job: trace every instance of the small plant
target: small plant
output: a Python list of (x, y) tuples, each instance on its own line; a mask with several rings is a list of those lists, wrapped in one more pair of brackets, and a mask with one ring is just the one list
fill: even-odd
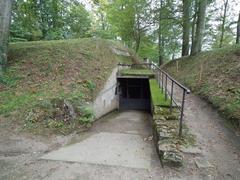
[(52, 128), (62, 128), (64, 126), (64, 122), (60, 121), (53, 120), (49, 120), (47, 124), (47, 127)]
[(39, 113), (37, 113), (34, 109), (30, 109), (30, 110), (27, 114), (25, 120), (27, 122), (34, 123), (38, 122), (39, 118)]
[(91, 118), (81, 117), (79, 119), (79, 123), (82, 124), (86, 125), (91, 123), (92, 121), (92, 119)]
[(29, 129), (34, 129), (38, 127), (37, 124), (27, 121), (26, 121), (24, 125), (24, 128)]
[(94, 119), (94, 115), (92, 107), (88, 106), (83, 106), (85, 107), (82, 107), (81, 111), (81, 115), (80, 115), (81, 117), (79, 119), (79, 123), (82, 124), (90, 124)]
[(82, 116), (88, 118), (94, 118), (94, 115), (92, 107), (88, 106), (84, 106), (86, 107), (83, 107), (82, 112)]
[(86, 83), (87, 88), (92, 91), (96, 88), (96, 86), (94, 82), (88, 80)]

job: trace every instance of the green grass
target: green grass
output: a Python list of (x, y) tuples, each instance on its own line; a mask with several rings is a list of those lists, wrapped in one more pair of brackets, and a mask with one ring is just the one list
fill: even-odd
[(166, 101), (165, 99), (165, 93), (164, 91), (162, 92), (158, 85), (157, 81), (155, 79), (151, 79), (149, 80), (150, 90), (151, 96), (153, 103), (154, 106), (170, 106), (170, 101), (168, 97)]
[(120, 74), (124, 76), (147, 76), (151, 78), (153, 78), (155, 75), (153, 71), (146, 69), (132, 69), (128, 68), (130, 69), (124, 69), (120, 71)]
[[(132, 59), (131, 58), (115, 55), (112, 51), (110, 47), (114, 46), (125, 49), (121, 44), (106, 40), (96, 39), (75, 39), (71, 40), (43, 41), (11, 43), (9, 47), (8, 60), (8, 65), (7, 70), (4, 75), (0, 77), (0, 116), (7, 116), (7, 120), (14, 119), (20, 124), (24, 124), (26, 111), (33, 109), (33, 112), (35, 112), (34, 108), (38, 109), (42, 101), (51, 102), (51, 99), (66, 99), (72, 102), (80, 102), (87, 103), (91, 102), (104, 85), (106, 80), (119, 62), (124, 63), (131, 63)], [(79, 113), (78, 119), (87, 121), (83, 114)], [(62, 123), (56, 123), (52, 121), (51, 127), (54, 126), (60, 127)]]
[[(163, 67), (174, 77), (183, 83), (187, 86), (191, 88), (194, 93), (199, 95), (210, 102), (215, 107), (236, 127), (240, 128), (240, 62), (240, 46), (234, 46), (213, 50), (215, 51), (203, 52), (196, 56), (185, 57), (174, 61), (171, 61)], [(177, 61), (178, 63), (178, 71), (177, 68)]]

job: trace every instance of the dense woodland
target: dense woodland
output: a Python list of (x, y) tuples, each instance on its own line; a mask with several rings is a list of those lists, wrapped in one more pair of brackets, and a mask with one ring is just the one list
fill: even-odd
[(161, 64), (165, 61), (181, 56), (194, 55), (203, 50), (218, 48), (234, 44), (239, 43), (240, 29), (240, 11), (239, 13), (240, 2), (236, 0), (137, 0), (116, 0), (112, 1), (106, 0), (83, 1), (79, 0), (17, 0), (13, 3), (10, 33), (10, 42), (22, 41), (51, 40), (79, 38), (89, 37), (120, 40), (126, 45), (136, 51), (140, 57), (147, 57), (152, 60)]

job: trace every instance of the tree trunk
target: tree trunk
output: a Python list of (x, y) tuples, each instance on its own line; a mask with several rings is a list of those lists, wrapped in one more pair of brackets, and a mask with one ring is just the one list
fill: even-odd
[(159, 60), (159, 64), (158, 62), (159, 66), (161, 66), (163, 62), (162, 47), (162, 37), (161, 28), (159, 24), (158, 40), (158, 48)]
[(237, 31), (236, 44), (240, 44), (240, 11), (239, 14), (237, 25)]
[(137, 15), (137, 23), (136, 21), (137, 25), (134, 37), (135, 39), (135, 46), (136, 44), (135, 48), (135, 52), (137, 53), (139, 49), (141, 41), (141, 33), (140, 24), (139, 15)]
[(136, 48), (135, 49), (136, 53), (137, 53), (140, 47), (141, 39), (141, 35), (139, 34), (137, 35), (136, 44)]
[(228, 4), (228, 0), (226, 0), (224, 4), (224, 11), (222, 19), (221, 32), (220, 42), (219, 47), (221, 48), (223, 44), (224, 34), (225, 30), (225, 26), (226, 16)]
[(48, 19), (46, 14), (45, 13), (46, 9), (46, 5), (44, 4), (44, 0), (39, 0), (39, 9), (40, 13), (39, 11), (40, 15), (40, 26), (42, 34), (42, 38), (45, 39), (46, 39), (47, 33), (47, 29), (49, 28), (46, 28), (50, 26), (48, 26), (49, 22), (46, 20)]
[(164, 51), (165, 43), (165, 39), (163, 35), (162, 34), (161, 43), (161, 52), (162, 56), (161, 54), (162, 58), (162, 65), (164, 61)]
[(191, 56), (192, 54), (192, 53), (196, 45), (196, 40), (195, 42), (196, 37), (195, 39), (196, 33), (196, 22), (197, 18), (198, 4), (198, 0), (196, 0), (194, 6), (194, 14), (192, 24), (192, 30), (191, 34), (192, 32), (191, 39)]
[(201, 52), (202, 47), (203, 33), (204, 35), (205, 25), (205, 20), (206, 12), (207, 0), (199, 0), (199, 4), (198, 7), (199, 5), (197, 16), (196, 34), (195, 39), (195, 44), (193, 48), (193, 52), (192, 50), (191, 54), (194, 55), (198, 53)]
[(1, 0), (0, 3), (0, 75), (2, 74), (4, 69), (5, 69), (7, 61), (7, 49), (8, 41), (9, 31), (11, 16), (11, 14), (12, 0)]
[(159, 59), (159, 63), (158, 63), (160, 67), (163, 63), (163, 55), (162, 40), (162, 29), (161, 24), (162, 16), (162, 12), (161, 12), (162, 10), (163, 0), (160, 0), (159, 16), (158, 23), (159, 23), (158, 32), (158, 47)]
[(183, 0), (183, 36), (182, 41), (183, 39), (182, 48), (182, 56), (187, 56), (189, 53), (189, 45), (190, 29), (190, 4), (191, 6), (190, 0)]
[(104, 19), (104, 15), (101, 11), (100, 13), (101, 25), (103, 31), (105, 31), (106, 30), (105, 25)]

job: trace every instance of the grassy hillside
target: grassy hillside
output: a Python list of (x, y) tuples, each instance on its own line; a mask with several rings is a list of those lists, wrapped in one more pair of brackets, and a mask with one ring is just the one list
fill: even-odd
[[(116, 55), (112, 52), (111, 47), (127, 50), (119, 44), (107, 40), (81, 39), (79, 40), (55, 41), (27, 42), (10, 44), (7, 71), (0, 79), (0, 109), (1, 121), (2, 119), (23, 125), (27, 128), (34, 129), (42, 129), (39, 127), (46, 127), (50, 129), (65, 132), (70, 131), (80, 125), (87, 124), (93, 117), (92, 111), (89, 104), (103, 86), (107, 78), (118, 62), (131, 62), (130, 58)], [(75, 113), (71, 112), (74, 107)]]
[(234, 126), (240, 128), (240, 46), (234, 46), (223, 49), (215, 50), (216, 51), (205, 52), (193, 57), (188, 57), (175, 60), (170, 62), (163, 67), (176, 78), (192, 89), (196, 93), (206, 99), (219, 109), (219, 110), (227, 119), (231, 121)]

